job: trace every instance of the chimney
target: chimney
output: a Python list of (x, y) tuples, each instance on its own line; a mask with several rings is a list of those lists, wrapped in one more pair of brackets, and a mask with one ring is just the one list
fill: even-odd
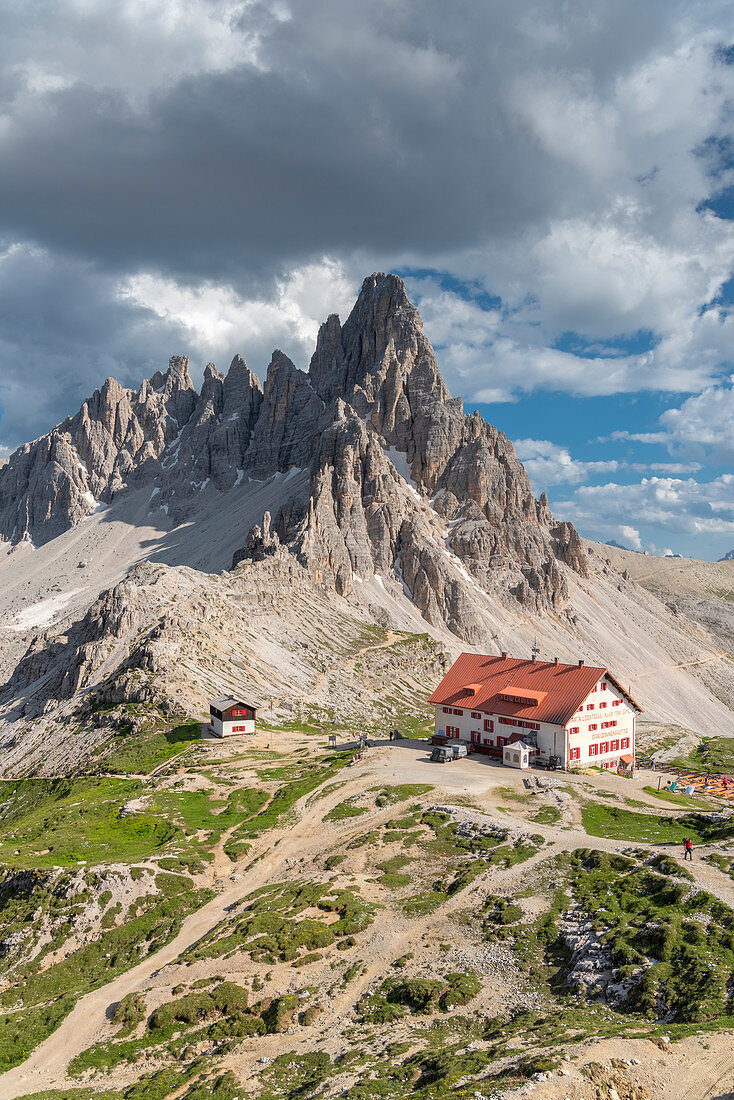
[(556, 666), (559, 662), (559, 659), (556, 655), (554, 658), (554, 663)]
[(505, 660), (508, 658), (508, 652), (506, 651), (502, 651), (501, 653), (501, 657), (504, 661)]
[(578, 662), (578, 666), (583, 668), (584, 664), (584, 660), (580, 659)]

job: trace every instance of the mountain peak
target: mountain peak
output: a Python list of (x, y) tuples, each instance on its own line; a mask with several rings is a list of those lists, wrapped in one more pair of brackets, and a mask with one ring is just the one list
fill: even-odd
[[(282, 350), (275, 348), (263, 387), (240, 355), (235, 355), (225, 377), (209, 363), (199, 395), (192, 385), (187, 356), (172, 355), (165, 375), (158, 372), (135, 393), (110, 380), (71, 418), (0, 469), (0, 536), (17, 541), (27, 535), (39, 545), (87, 518), (100, 501), (111, 505), (127, 488), (151, 487), (155, 513), (167, 524), (196, 523), (206, 493), (234, 493), (227, 507), (244, 505), (251, 480), (271, 487), (262, 491), (281, 544), (347, 595), (355, 577), (400, 574), (425, 616), (474, 641), (482, 632), (467, 608), (466, 573), (486, 591), (514, 599), (526, 610), (561, 609), (568, 594), (558, 561), (583, 574), (585, 566), (573, 527), (554, 523), (545, 497), (536, 502), (526, 473), (506, 438), (477, 414), (465, 416), (460, 399), (451, 399), (416, 307), (409, 301), (403, 279), (380, 271), (367, 277), (344, 325), (334, 313), (322, 324), (308, 374), (298, 368)], [(295, 476), (309, 469), (310, 482)]]

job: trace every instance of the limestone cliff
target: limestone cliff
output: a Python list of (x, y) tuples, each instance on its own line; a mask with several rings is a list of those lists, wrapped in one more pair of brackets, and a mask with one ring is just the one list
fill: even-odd
[(250, 483), (290, 477), (295, 470), (309, 470), (309, 484), (275, 511), (270, 526), (244, 531), (234, 563), (271, 553), (278, 544), (293, 552), (320, 581), (346, 596), (355, 582), (374, 575), (399, 579), (425, 617), (470, 641), (480, 639), (481, 627), (472, 606), (472, 586), (528, 611), (562, 610), (568, 597), (564, 566), (586, 575), (586, 555), (573, 526), (553, 521), (545, 496), (535, 500), (527, 474), (504, 434), (450, 396), (416, 308), (409, 302), (402, 279), (378, 273), (366, 279), (352, 312), (343, 325), (334, 314), (322, 325), (308, 372), (300, 371), (281, 351), (274, 351), (263, 388), (238, 355), (225, 376), (208, 364), (200, 394), (191, 383), (186, 357), (172, 357), (166, 374), (157, 373), (134, 392), (109, 379), (76, 414), (43, 437), (18, 449), (0, 469), (0, 539), (46, 543), (127, 491), (149, 485), (151, 507), (169, 527), (190, 521), (201, 493), (247, 492)]

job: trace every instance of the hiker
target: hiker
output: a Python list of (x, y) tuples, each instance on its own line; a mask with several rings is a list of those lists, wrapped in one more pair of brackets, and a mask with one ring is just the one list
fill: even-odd
[(651, 767), (654, 772), (656, 769), (656, 763), (655, 758), (651, 758)]
[(693, 857), (692, 853), (693, 849), (692, 843), (690, 839), (686, 838), (683, 843), (684, 843), (684, 860), (691, 860), (692, 862)]

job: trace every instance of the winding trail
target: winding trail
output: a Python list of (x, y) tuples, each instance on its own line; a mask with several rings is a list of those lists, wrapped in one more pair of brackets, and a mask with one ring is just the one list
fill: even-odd
[[(128, 993), (142, 989), (227, 916), (227, 908), (264, 885), (309, 873), (313, 858), (322, 855), (330, 843), (341, 844), (365, 831), (366, 817), (324, 826), (324, 815), (350, 797), (388, 778), (369, 761), (356, 775), (350, 775), (339, 788), (319, 798), (319, 788), (305, 795), (293, 806), (298, 819), (287, 827), (273, 830), (253, 844), (248, 865), (243, 871), (229, 865), (229, 885), (224, 885), (222, 859), (227, 833), (220, 840), (222, 858), (215, 863), (215, 877), (223, 887), (221, 894), (185, 919), (176, 938), (151, 956), (102, 987), (83, 995), (61, 1025), (34, 1050), (26, 1062), (0, 1076), (0, 1096), (5, 1100), (14, 1100), (37, 1090), (78, 1086), (80, 1082), (67, 1078), (66, 1069), (76, 1055), (98, 1041), (112, 1037), (108, 1010)], [(676, 847), (592, 837), (575, 824), (570, 828), (532, 822), (532, 830), (546, 839), (544, 848), (528, 860), (509, 868), (491, 868), (431, 913), (421, 918), (407, 918), (394, 912), (377, 926), (360, 947), (370, 955), (366, 969), (343, 991), (330, 998), (317, 1024), (300, 1029), (298, 1042), (308, 1044), (329, 1025), (343, 1019), (364, 991), (431, 926), (443, 926), (449, 914), (470, 904), (471, 899), (492, 890), (505, 889), (526, 878), (528, 871), (557, 853), (585, 846), (618, 853), (630, 847), (656, 852)], [(696, 861), (688, 865), (698, 885), (734, 907), (734, 881), (700, 858), (707, 850), (702, 846), (696, 849)], [(244, 1042), (236, 1055), (227, 1056), (223, 1062), (234, 1066), (244, 1058), (259, 1057), (278, 1046), (282, 1047), (282, 1036), (275, 1035)], [(528, 833), (528, 819), (505, 811), (501, 822), (510, 829)], [(394, 804), (369, 814), (370, 827), (390, 819), (396, 813)], [(496, 818), (492, 810), (483, 811), (467, 810), (469, 816)], [(729, 1071), (723, 1062), (715, 1068), (718, 1080)], [(386, 748), (371, 751), (376, 755), (396, 751)], [(329, 776), (322, 786), (333, 783), (335, 777)], [(713, 1094), (701, 1092), (701, 1100)], [(445, 793), (449, 803), (454, 792)]]
[(352, 671), (357, 660), (362, 654), (392, 646), (404, 636), (398, 633), (385, 629), (385, 641), (366, 645), (360, 648), (347, 658), (326, 666), (326, 671), (318, 673), (311, 689), (303, 698), (302, 702), (312, 699), (320, 692), (324, 685), (330, 668), (335, 668), (337, 672)]

